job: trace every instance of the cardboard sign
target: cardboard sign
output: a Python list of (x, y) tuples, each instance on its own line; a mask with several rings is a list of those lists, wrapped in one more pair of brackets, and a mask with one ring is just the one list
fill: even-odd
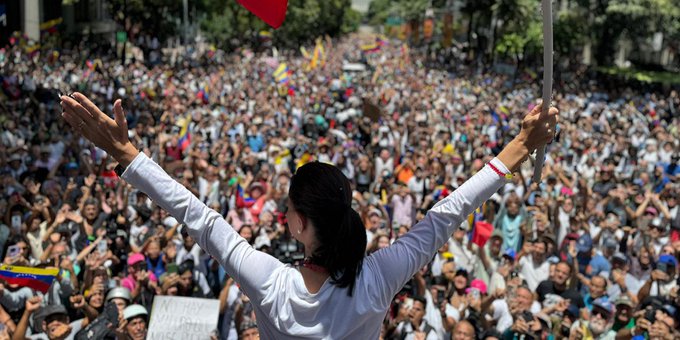
[(210, 339), (211, 332), (217, 329), (219, 313), (219, 300), (215, 299), (208, 299), (166, 296), (156, 296), (153, 303), (147, 336), (147, 340), (173, 339), (196, 340)]

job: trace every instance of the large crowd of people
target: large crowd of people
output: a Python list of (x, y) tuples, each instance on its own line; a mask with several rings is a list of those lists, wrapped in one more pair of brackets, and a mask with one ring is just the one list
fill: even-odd
[[(342, 39), (323, 41), (325, 52), (317, 67), (298, 51), (240, 50), (232, 53), (198, 48), (166, 53), (151, 48), (154, 62), (131, 60), (124, 67), (118, 59), (92, 53), (78, 45), (44, 56), (25, 55), (17, 46), (5, 48), (0, 64), (0, 219), (0, 248), (6, 265), (61, 269), (48, 293), (0, 281), (0, 339), (146, 338), (154, 297), (164, 295), (219, 299), (219, 325), (209, 336), (220, 339), (257, 338), (257, 321), (249, 299), (211, 256), (207, 256), (177, 220), (115, 175), (113, 159), (78, 135), (62, 120), (59, 95), (79, 90), (111, 113), (114, 100), (123, 99), (132, 143), (218, 213), (255, 248), (294, 265), (303, 260), (303, 247), (290, 236), (285, 219), (289, 181), (298, 166), (313, 161), (334, 164), (352, 181), (352, 208), (360, 214), (367, 231), (367, 257), (398, 240), (438, 202), (484, 166), (519, 130), (524, 113), (535, 104), (541, 85), (536, 79), (481, 72), (458, 65), (455, 56), (433, 56), (392, 42), (369, 54), (361, 52), (359, 36)], [(680, 97), (676, 91), (648, 93), (623, 87), (611, 91), (579, 77), (566, 86), (556, 88), (554, 102), (562, 114), (555, 141), (548, 146), (542, 183), (531, 183), (532, 163), (527, 161), (515, 177), (459, 227), (434, 258), (402, 288), (384, 320), (383, 339), (664, 339), (680, 338), (680, 303), (678, 265), (680, 257)], [(272, 75), (283, 62), (287, 67), (287, 79)]]

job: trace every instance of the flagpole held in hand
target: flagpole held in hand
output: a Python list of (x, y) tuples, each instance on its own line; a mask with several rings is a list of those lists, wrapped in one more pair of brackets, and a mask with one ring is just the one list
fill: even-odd
[[(542, 110), (541, 115), (548, 115), (551, 101), (553, 74), (553, 38), (552, 15), (552, 4), (551, 0), (542, 0), (543, 24), (543, 40), (544, 50), (543, 54), (544, 66), (543, 83), (542, 100)], [(545, 145), (538, 148), (536, 154), (534, 174), (532, 179), (534, 183), (540, 183), (545, 156), (546, 147)]]

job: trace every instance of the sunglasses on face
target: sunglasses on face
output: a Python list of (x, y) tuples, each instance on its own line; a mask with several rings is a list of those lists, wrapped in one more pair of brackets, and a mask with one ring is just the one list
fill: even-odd
[(599, 315), (602, 319), (607, 320), (608, 320), (609, 316), (610, 316), (608, 312), (598, 309), (593, 309), (592, 314), (594, 316), (595, 316)]

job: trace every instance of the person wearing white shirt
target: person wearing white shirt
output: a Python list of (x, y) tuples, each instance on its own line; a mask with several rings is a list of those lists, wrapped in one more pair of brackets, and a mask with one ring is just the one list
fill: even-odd
[(72, 97), (62, 96), (62, 115), (72, 127), (114, 157), (120, 163), (116, 170), (126, 182), (146, 193), (156, 203), (185, 225), (188, 232), (204, 250), (216, 258), (252, 302), (262, 338), (283, 339), (316, 338), (321, 339), (352, 338), (363, 339), (378, 338), (385, 315), (395, 296), (414, 273), (427, 264), (457, 226), (506, 182), (505, 175), (517, 170), (533, 151), (553, 139), (558, 111), (550, 108), (550, 114), (542, 114), (540, 105), (525, 117), (520, 133), (493, 159), (457, 190), (435, 205), (420, 222), (393, 244), (365, 257), (366, 239), (365, 228), (358, 213), (351, 208), (352, 192), (349, 180), (334, 166), (317, 162), (311, 162), (299, 167), (291, 180), (286, 215), (291, 235), (305, 245), (305, 260), (301, 266), (286, 265), (270, 255), (257, 251), (231, 227), (219, 213), (209, 208), (132, 144), (127, 137), (127, 125), (120, 99), (114, 103), (114, 120), (102, 112), (87, 98), (78, 92)]
[(549, 278), (550, 268), (550, 263), (546, 260), (546, 256), (545, 254), (547, 246), (546, 242), (543, 240), (535, 242), (529, 247), (531, 254), (527, 256), (522, 256), (519, 260), (519, 267), (520, 273), (526, 282), (529, 288), (533, 291), (538, 287), (539, 283)]

